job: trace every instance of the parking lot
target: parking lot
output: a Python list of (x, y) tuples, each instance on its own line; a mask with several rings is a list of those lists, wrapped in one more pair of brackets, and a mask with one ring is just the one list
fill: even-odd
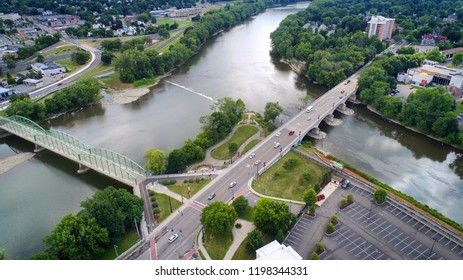
[[(284, 241), (284, 245), (290, 245), (304, 258), (308, 258), (309, 254), (314, 251), (316, 241), (325, 244), (325, 251), (320, 257), (321, 259), (372, 260), (402, 259), (413, 260), (422, 260), (463, 259), (463, 249), (461, 239), (454, 239), (450, 236), (446, 237), (444, 233), (421, 221), (413, 215), (409, 214), (401, 208), (387, 202), (381, 205), (376, 205), (372, 200), (372, 193), (359, 187), (353, 186), (348, 189), (337, 188), (331, 200), (316, 211), (321, 214), (314, 218), (303, 215), (300, 220)], [(340, 222), (336, 227), (336, 231), (329, 235), (323, 233), (331, 215), (337, 215)], [(339, 209), (337, 200), (348, 195), (353, 194), (355, 203), (342, 210)]]

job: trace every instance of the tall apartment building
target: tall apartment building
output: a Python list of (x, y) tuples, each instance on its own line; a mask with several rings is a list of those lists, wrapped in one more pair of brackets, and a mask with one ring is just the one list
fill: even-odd
[(382, 41), (386, 39), (391, 39), (392, 33), (394, 29), (394, 23), (395, 19), (390, 18), (386, 18), (382, 16), (373, 16), (368, 23), (368, 37), (370, 38), (376, 35), (379, 39), (380, 40)]

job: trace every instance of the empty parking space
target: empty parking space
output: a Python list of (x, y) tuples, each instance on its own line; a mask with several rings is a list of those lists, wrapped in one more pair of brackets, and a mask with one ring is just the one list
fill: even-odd
[(362, 260), (386, 260), (391, 258), (381, 250), (373, 244), (368, 242), (360, 235), (345, 225), (340, 223), (336, 227), (336, 232), (326, 238), (331, 239), (337, 242), (337, 249), (331, 252), (327, 252), (327, 254), (322, 254), (321, 259), (339, 259), (337, 252), (338, 252), (338, 249), (342, 249), (350, 255), (351, 259)]
[(283, 243), (287, 246), (298, 247), (295, 245), (299, 244), (308, 228), (311, 224), (314, 218), (310, 218), (304, 215), (302, 215), (298, 222), (291, 231), (288, 235)]

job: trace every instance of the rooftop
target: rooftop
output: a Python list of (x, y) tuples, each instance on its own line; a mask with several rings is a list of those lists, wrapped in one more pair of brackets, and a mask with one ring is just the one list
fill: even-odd
[(302, 260), (302, 257), (290, 246), (286, 246), (277, 242), (279, 241), (274, 240), (272, 242), (257, 250), (256, 249), (256, 253), (258, 257), (256, 260)]
[(372, 16), (372, 17), (368, 23), (386, 23), (388, 21), (395, 20), (392, 18), (386, 18), (382, 16)]

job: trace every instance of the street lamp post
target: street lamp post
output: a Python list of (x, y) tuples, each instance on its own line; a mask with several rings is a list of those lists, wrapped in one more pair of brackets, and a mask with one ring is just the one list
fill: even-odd
[(118, 246), (116, 245), (114, 245), (115, 252), (118, 258), (119, 255), (117, 249)]
[(259, 175), (259, 168), (260, 162), (258, 162), (256, 166), (256, 179), (258, 179)]
[(435, 244), (437, 240), (436, 238), (433, 238), (433, 243), (428, 256), (428, 260), (430, 258)]
[(371, 212), (373, 204), (370, 200), (370, 207), (368, 215), (367, 219), (368, 218), (369, 220)]

